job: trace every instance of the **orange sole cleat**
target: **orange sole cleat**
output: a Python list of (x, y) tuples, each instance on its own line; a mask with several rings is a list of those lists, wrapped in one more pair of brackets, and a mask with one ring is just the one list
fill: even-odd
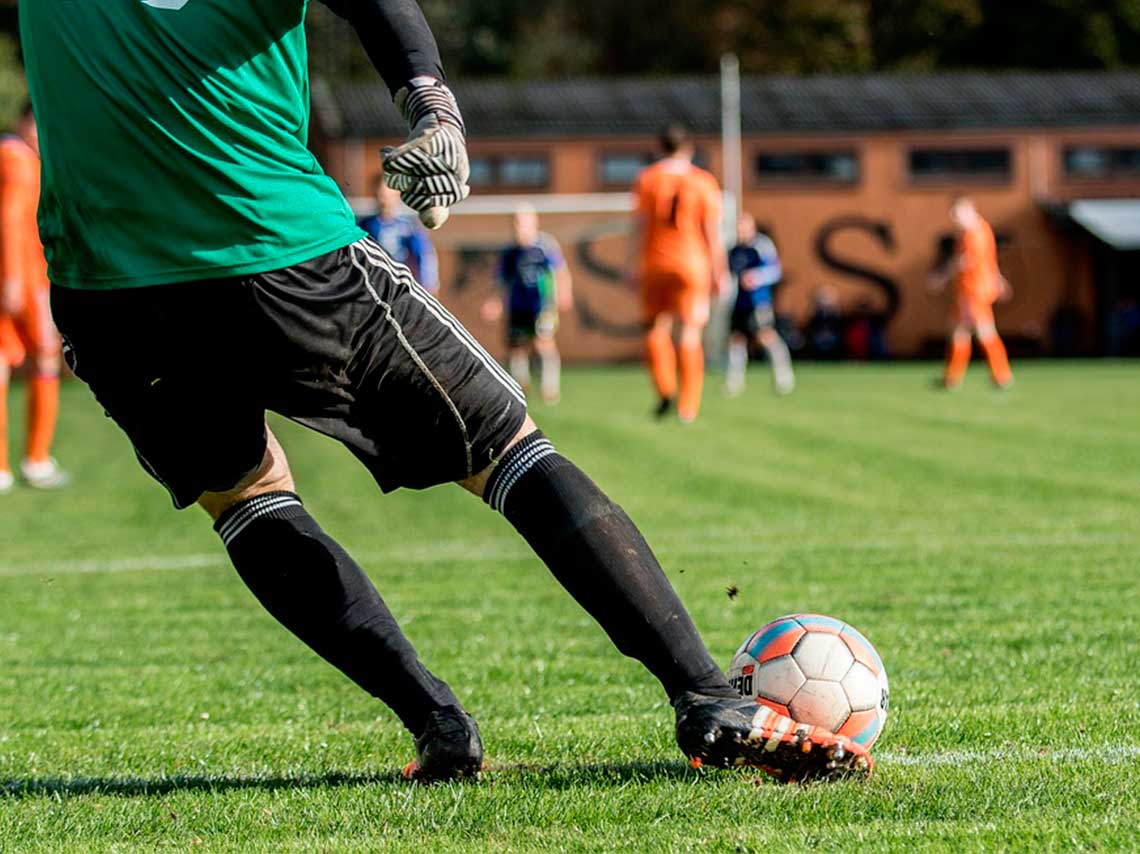
[(866, 748), (825, 729), (799, 723), (749, 699), (716, 697), (687, 693), (676, 700), (678, 744), (695, 767), (754, 767), (786, 783), (849, 778), (866, 779), (872, 774), (873, 761)]

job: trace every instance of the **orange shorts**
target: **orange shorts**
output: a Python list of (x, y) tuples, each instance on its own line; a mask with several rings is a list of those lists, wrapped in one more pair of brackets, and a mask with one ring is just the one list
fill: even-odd
[(30, 354), (55, 354), (61, 349), (61, 340), (52, 320), (50, 309), (50, 290), (45, 287), (29, 288), (23, 310), (19, 315), (11, 316), (0, 314), (0, 358), (13, 367), (21, 365)]
[(646, 319), (651, 323), (661, 314), (673, 314), (686, 324), (704, 324), (708, 322), (710, 309), (710, 290), (708, 281), (680, 273), (661, 271), (646, 271), (642, 278), (642, 298)]

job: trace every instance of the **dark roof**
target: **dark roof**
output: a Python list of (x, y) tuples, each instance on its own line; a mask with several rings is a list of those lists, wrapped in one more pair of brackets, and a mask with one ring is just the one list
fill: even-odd
[[(832, 132), (910, 129), (978, 129), (1140, 124), (1140, 73), (1112, 72), (1036, 73), (1010, 72), (924, 75), (788, 76), (746, 77), (741, 85), (744, 132)], [(534, 82), (462, 80), (453, 82), (472, 137), (519, 137), (636, 135), (655, 133), (668, 120), (682, 120), (699, 133), (718, 133), (720, 124), (719, 83), (715, 76), (647, 79), (576, 79)], [(327, 133), (334, 136), (365, 137), (402, 136), (405, 131), (382, 84), (316, 87), (318, 114)]]

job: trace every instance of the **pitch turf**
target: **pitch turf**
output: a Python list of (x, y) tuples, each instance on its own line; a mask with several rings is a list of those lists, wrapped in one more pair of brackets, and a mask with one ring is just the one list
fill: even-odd
[(482, 784), (418, 788), (397, 779), (412, 744), (389, 713), (319, 661), (264, 613), (229, 568), (204, 516), (174, 513), (83, 388), (67, 387), (59, 453), (77, 478), (67, 493), (0, 496), (0, 849), (250, 848), (255, 849), (762, 849), (1139, 847), (1140, 767), (1140, 364), (1022, 364), (1015, 392), (992, 393), (977, 368), (958, 395), (931, 391), (932, 366), (801, 368), (801, 389), (790, 399), (771, 398), (758, 371), (746, 399), (728, 402), (710, 382), (704, 419), (693, 427), (652, 423), (644, 378), (634, 369), (571, 372), (562, 406), (538, 413), (549, 434), (639, 520), (722, 663), (751, 629), (782, 613), (811, 610), (847, 618), (872, 639), (888, 664), (894, 703), (871, 782), (797, 788), (765, 783), (754, 773), (691, 771), (673, 746), (670, 710), (645, 672), (618, 655), (502, 521), (456, 488), (381, 497), (348, 455), (331, 442), (286, 425), (281, 430), (310, 509), (363, 562), (431, 666), (447, 677), (481, 722), (491, 765)]

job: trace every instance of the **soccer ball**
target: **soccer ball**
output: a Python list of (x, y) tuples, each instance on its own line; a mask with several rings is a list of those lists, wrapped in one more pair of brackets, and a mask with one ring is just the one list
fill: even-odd
[(766, 625), (747, 638), (735, 654), (728, 672), (729, 681), (744, 695), (802, 723), (823, 727), (869, 749), (877, 739), (885, 723), (889, 704), (889, 685), (883, 662), (869, 641), (855, 629), (840, 620), (820, 615), (802, 614), (783, 617)]

